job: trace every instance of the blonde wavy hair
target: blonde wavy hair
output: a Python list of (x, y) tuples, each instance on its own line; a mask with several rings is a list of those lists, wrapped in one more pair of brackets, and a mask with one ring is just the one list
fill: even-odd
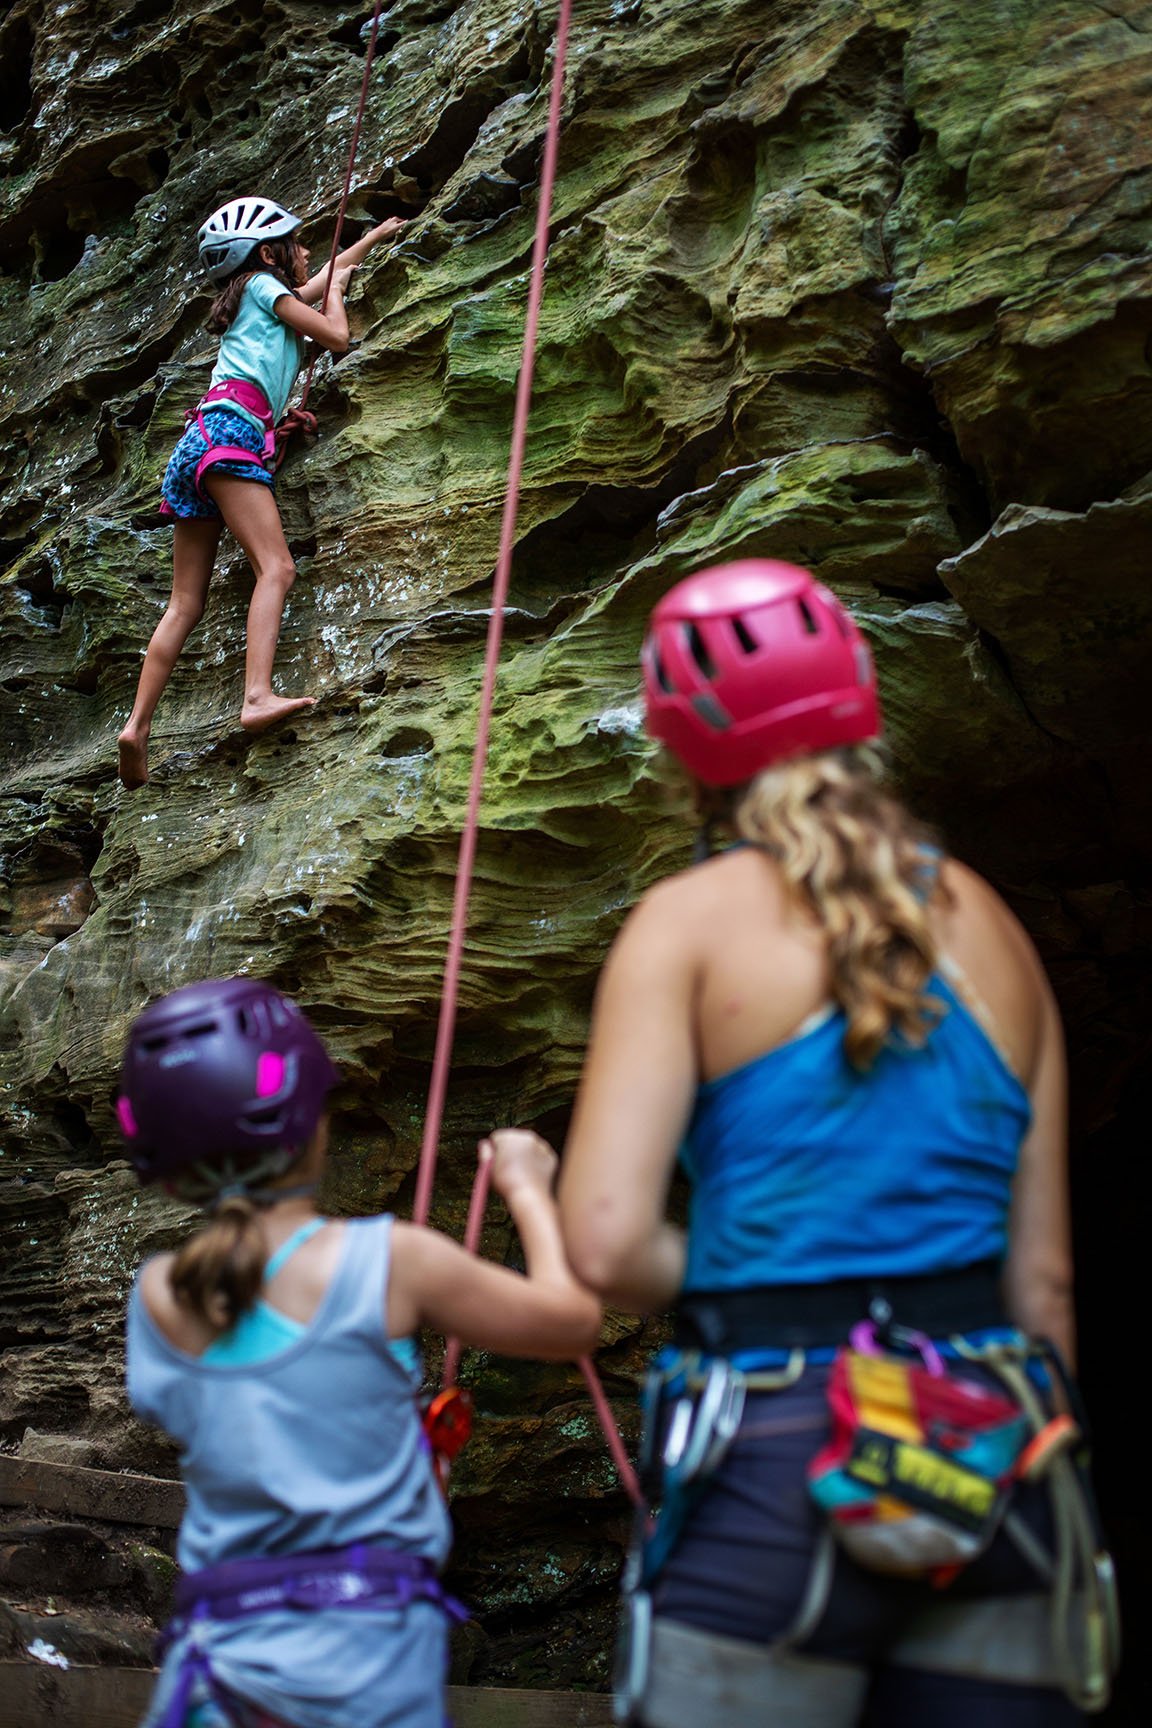
[(912, 1047), (921, 1046), (947, 1007), (925, 989), (939, 958), (929, 918), (930, 901), (942, 893), (938, 877), (940, 847), (932, 830), (912, 817), (883, 786), (883, 757), (874, 745), (857, 745), (774, 765), (723, 798), (727, 808), (711, 807), (742, 840), (767, 852), (776, 860), (794, 900), (814, 917), (826, 936), (833, 997), (846, 1015), (845, 1053), (855, 1068), (867, 1070), (884, 1047), (896, 1041)]

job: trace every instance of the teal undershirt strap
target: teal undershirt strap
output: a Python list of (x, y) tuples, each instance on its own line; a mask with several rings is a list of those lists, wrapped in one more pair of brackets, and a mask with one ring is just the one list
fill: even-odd
[(264, 1278), (265, 1285), (275, 1277), (295, 1251), (301, 1247), (325, 1226), (327, 1219), (317, 1217), (308, 1221), (291, 1234), (269, 1258), (265, 1265)]
[[(202, 1360), (218, 1365), (249, 1366), (271, 1359), (305, 1335), (306, 1326), (275, 1309), (259, 1297), (250, 1309), (245, 1311), (228, 1331), (215, 1340), (204, 1352)], [(264, 1284), (268, 1283), (303, 1244), (324, 1227), (327, 1220), (315, 1217), (300, 1227), (268, 1258), (264, 1273)]]

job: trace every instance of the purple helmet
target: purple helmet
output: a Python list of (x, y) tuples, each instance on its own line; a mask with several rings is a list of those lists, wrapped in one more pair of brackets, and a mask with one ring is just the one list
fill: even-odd
[(131, 1158), (141, 1181), (194, 1182), (209, 1190), (225, 1185), (251, 1186), (282, 1173), (304, 1152), (324, 1111), (327, 1094), (340, 1078), (320, 1039), (296, 1004), (262, 981), (241, 977), (207, 981), (181, 988), (148, 1007), (132, 1025), (126, 1047), (116, 1108)]

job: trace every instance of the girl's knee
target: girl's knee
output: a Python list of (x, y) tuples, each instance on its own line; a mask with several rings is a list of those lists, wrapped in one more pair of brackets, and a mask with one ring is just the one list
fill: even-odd
[(186, 634), (198, 625), (204, 615), (204, 602), (174, 597), (169, 602), (166, 611), (168, 619)]
[(276, 589), (286, 595), (293, 585), (296, 577), (296, 569), (291, 557), (286, 556), (261, 565), (255, 574), (257, 582)]

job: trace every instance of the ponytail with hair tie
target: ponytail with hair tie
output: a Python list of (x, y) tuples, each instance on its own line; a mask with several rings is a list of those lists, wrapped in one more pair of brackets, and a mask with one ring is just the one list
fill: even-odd
[(228, 1331), (254, 1303), (263, 1281), (268, 1256), (254, 1201), (245, 1195), (234, 1193), (223, 1196), (214, 1207), (209, 1222), (177, 1252), (169, 1279), (177, 1302), (217, 1332)]

